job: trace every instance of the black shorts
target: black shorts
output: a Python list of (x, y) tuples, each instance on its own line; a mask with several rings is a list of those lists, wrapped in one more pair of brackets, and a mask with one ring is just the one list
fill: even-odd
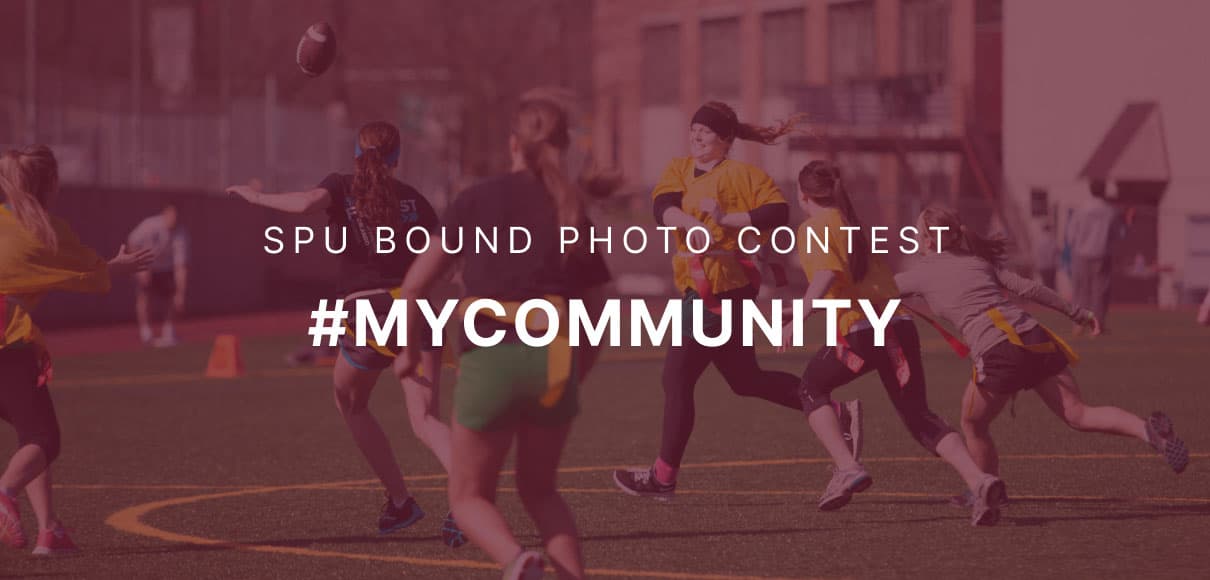
[[(357, 346), (355, 334), (355, 300), (369, 300), (381, 325), (385, 320), (396, 298), (389, 292), (383, 291), (359, 295), (354, 298), (345, 298), (346, 307), (351, 315), (346, 325), (346, 332), (341, 337), (339, 343), (341, 355), (349, 364), (361, 370), (370, 371), (382, 370), (391, 366), (402, 348), (394, 344), (394, 330), (391, 334), (392, 341), (385, 345), (380, 345), (374, 341), (372, 336), (366, 336), (366, 346)], [(434, 345), (435, 337), (425, 320), (421, 325), (422, 343), (421, 350), (428, 351), (440, 350), (442, 348)]]
[(150, 280), (146, 288), (149, 293), (154, 296), (165, 299), (172, 298), (175, 294), (176, 290), (175, 273), (172, 271), (156, 271), (150, 273)]
[(33, 444), (41, 446), (48, 459), (52, 461), (59, 454), (60, 431), (55, 409), (47, 386), (37, 386), (41, 369), (37, 349), (26, 345), (15, 345), (0, 349), (0, 419), (11, 424), (17, 432), (18, 447)]
[[(1045, 380), (1063, 371), (1069, 365), (1066, 356), (1057, 348), (1052, 352), (1038, 353), (1015, 345), (1006, 339), (975, 359), (974, 378), (977, 386), (999, 394), (1013, 394), (1022, 390), (1033, 389)], [(1021, 342), (1027, 345), (1052, 343), (1050, 336), (1040, 325), (1020, 335)]]

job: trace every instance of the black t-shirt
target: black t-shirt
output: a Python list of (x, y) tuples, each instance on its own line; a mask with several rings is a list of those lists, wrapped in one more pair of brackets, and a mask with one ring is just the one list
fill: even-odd
[(327, 210), (329, 227), (345, 227), (347, 244), (340, 261), (341, 295), (368, 289), (397, 287), (416, 257), (408, 248), (405, 242), (408, 230), (414, 227), (421, 227), (436, 232), (439, 222), (436, 212), (431, 205), (416, 189), (393, 178), (390, 183), (392, 192), (399, 201), (401, 229), (397, 228), (394, 236), (395, 248), (393, 253), (377, 253), (375, 226), (366, 223), (359, 217), (355, 199), (351, 193), (353, 175), (332, 173), (318, 185), (330, 193), (330, 203)]
[[(528, 171), (519, 171), (488, 180), (461, 193), (447, 211), (442, 220), (443, 229), (453, 237), (461, 229), (464, 264), (462, 274), (467, 296), (509, 301), (519, 301), (551, 295), (576, 298), (586, 290), (610, 282), (611, 276), (602, 255), (589, 253), (584, 245), (569, 247), (566, 255), (560, 251), (560, 229), (553, 199), (539, 179)], [(508, 253), (509, 227), (523, 227), (530, 233), (532, 243), (528, 251), (515, 254)], [(490, 233), (494, 227), (498, 233), (499, 245), (495, 253), (488, 251), (476, 252), (476, 227)], [(585, 239), (588, 234), (583, 232), (580, 239)]]

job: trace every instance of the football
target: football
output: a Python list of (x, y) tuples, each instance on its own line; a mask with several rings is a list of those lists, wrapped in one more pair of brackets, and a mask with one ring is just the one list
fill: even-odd
[(305, 32), (299, 42), (296, 53), (296, 62), (303, 73), (309, 76), (314, 77), (321, 75), (329, 68), (335, 59), (336, 53), (336, 44), (334, 31), (327, 22), (320, 22), (309, 27)]

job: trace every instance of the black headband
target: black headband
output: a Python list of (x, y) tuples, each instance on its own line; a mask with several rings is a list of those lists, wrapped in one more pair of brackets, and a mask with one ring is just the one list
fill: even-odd
[(691, 120), (691, 124), (700, 124), (709, 128), (721, 138), (726, 141), (730, 141), (734, 139), (737, 133), (738, 128), (738, 124), (737, 120), (712, 107), (702, 106), (695, 113)]

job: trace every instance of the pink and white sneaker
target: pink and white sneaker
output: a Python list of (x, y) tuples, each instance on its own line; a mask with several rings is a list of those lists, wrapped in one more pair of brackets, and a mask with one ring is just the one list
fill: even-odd
[(37, 541), (37, 545), (33, 551), (33, 555), (40, 556), (58, 556), (78, 553), (79, 549), (70, 538), (66, 530), (62, 526), (58, 526), (50, 530), (40, 530)]
[(0, 543), (19, 549), (26, 547), (27, 539), (21, 526), (19, 509), (15, 501), (4, 493), (0, 491)]

